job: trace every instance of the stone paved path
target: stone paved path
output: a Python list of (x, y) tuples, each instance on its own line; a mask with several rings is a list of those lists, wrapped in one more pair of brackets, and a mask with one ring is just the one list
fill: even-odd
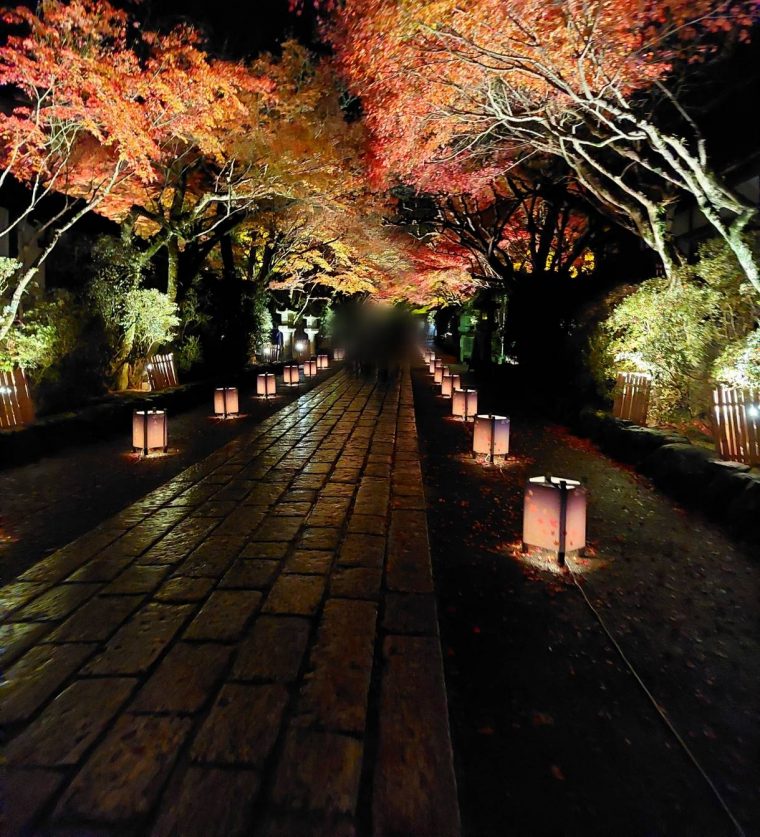
[(412, 394), (408, 375), (384, 388), (340, 373), (241, 437), (38, 564), (0, 591), (0, 720), (5, 734), (4, 833), (203, 835), (456, 835), (459, 823)]

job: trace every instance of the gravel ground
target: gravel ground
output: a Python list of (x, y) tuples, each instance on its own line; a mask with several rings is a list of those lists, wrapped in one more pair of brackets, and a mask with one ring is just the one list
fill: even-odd
[(8, 582), (49, 553), (71, 541), (215, 450), (335, 372), (340, 367), (336, 366), (295, 390), (282, 387), (278, 377), (279, 396), (265, 403), (252, 395), (253, 391), (241, 390), (241, 418), (225, 421), (214, 420), (210, 403), (169, 417), (169, 455), (141, 460), (129, 453), (130, 427), (124, 427), (124, 435), (65, 450), (26, 466), (0, 471), (0, 584)]
[(520, 551), (523, 488), (526, 477), (546, 473), (582, 479), (589, 489), (589, 554), (572, 564), (580, 584), (634, 668), (716, 787), (747, 834), (760, 834), (760, 701), (756, 698), (760, 676), (758, 604), (760, 563), (708, 522), (676, 505), (645, 480), (562, 428), (516, 412), (507, 393), (480, 393), (480, 412), (512, 412), (512, 455), (503, 467), (485, 466), (470, 456), (471, 429), (449, 417), (450, 403), (433, 394), (428, 375), (417, 369), (415, 386), (453, 737), (466, 835), (727, 835), (740, 833), (642, 690), (569, 576)]

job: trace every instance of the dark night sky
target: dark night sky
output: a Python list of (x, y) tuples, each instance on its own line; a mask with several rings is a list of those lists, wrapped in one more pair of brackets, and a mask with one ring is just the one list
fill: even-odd
[(276, 50), (279, 43), (288, 37), (293, 36), (306, 43), (312, 43), (314, 39), (313, 15), (308, 12), (301, 17), (290, 12), (288, 0), (249, 0), (245, 3), (238, 0), (147, 0), (135, 11), (148, 25), (176, 23), (183, 20), (201, 27), (209, 38), (214, 49), (222, 51), (230, 57), (241, 58), (255, 55), (264, 50)]

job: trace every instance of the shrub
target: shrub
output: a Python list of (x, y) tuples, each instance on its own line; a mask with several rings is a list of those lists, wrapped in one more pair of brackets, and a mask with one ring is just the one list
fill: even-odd
[(133, 382), (139, 370), (138, 364), (156, 348), (166, 343), (173, 337), (180, 322), (176, 304), (170, 301), (167, 295), (154, 288), (145, 287), (146, 278), (140, 267), (140, 253), (110, 236), (99, 240), (93, 252), (93, 275), (88, 286), (88, 300), (92, 309), (102, 322), (109, 348), (111, 380), (119, 387), (125, 386), (131, 378)]
[(728, 247), (721, 241), (708, 241), (699, 248), (697, 263), (680, 268), (673, 280), (651, 279), (644, 282), (616, 305), (589, 342), (587, 360), (600, 391), (609, 396), (610, 385), (618, 371), (643, 371), (652, 374), (653, 384), (650, 414), (656, 422), (704, 415), (710, 403), (710, 390), (716, 380), (734, 382), (758, 380), (758, 338), (755, 326), (758, 311), (755, 297)]
[(9, 281), (22, 266), (21, 262), (15, 259), (4, 256), (0, 258), (0, 304), (7, 304), (6, 294), (9, 292)]
[(755, 330), (745, 336), (731, 343), (719, 356), (715, 363), (714, 370), (716, 380), (730, 385), (744, 387), (760, 387), (760, 330)]
[(274, 328), (272, 315), (269, 307), (271, 300), (269, 293), (265, 291), (260, 291), (252, 298), (251, 309), (251, 317), (248, 338), (248, 358), (250, 359), (261, 354), (262, 345), (271, 341)]
[(103, 332), (86, 307), (70, 292), (58, 290), (50, 292), (47, 299), (38, 302), (24, 312), (23, 316), (12, 328), (7, 338), (0, 347), (0, 368), (8, 369), (19, 365), (28, 371), (38, 412), (43, 413), (70, 408), (103, 390), (103, 381), (108, 359)]
[(202, 363), (203, 357), (203, 352), (201, 340), (199, 336), (194, 334), (189, 334), (181, 339), (176, 345), (175, 354), (176, 365), (179, 372), (183, 373), (187, 373), (194, 367)]
[(16, 366), (32, 371), (36, 380), (40, 380), (67, 354), (73, 351), (81, 335), (83, 324), (83, 311), (70, 292), (57, 291), (47, 300), (38, 302), (26, 312), (12, 328), (0, 349), (0, 368), (7, 371)]

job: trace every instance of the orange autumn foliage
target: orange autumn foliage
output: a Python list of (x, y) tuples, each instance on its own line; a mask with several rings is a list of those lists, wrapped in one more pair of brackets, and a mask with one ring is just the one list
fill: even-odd
[(371, 152), (376, 178), (388, 182), (399, 176), (429, 191), (464, 192), (488, 182), (516, 152), (483, 114), (484, 104), (497, 93), (501, 78), (508, 74), (510, 87), (518, 89), (526, 112), (540, 104), (557, 112), (570, 111), (587, 91), (604, 92), (624, 103), (627, 98), (667, 78), (675, 63), (698, 61), (715, 48), (716, 36), (732, 33), (745, 39), (760, 7), (757, 0), (592, 0), (509, 0), (347, 0), (341, 3), (325, 2), (325, 34), (335, 50), (337, 63), (352, 91), (361, 98), (363, 111), (371, 136)]

